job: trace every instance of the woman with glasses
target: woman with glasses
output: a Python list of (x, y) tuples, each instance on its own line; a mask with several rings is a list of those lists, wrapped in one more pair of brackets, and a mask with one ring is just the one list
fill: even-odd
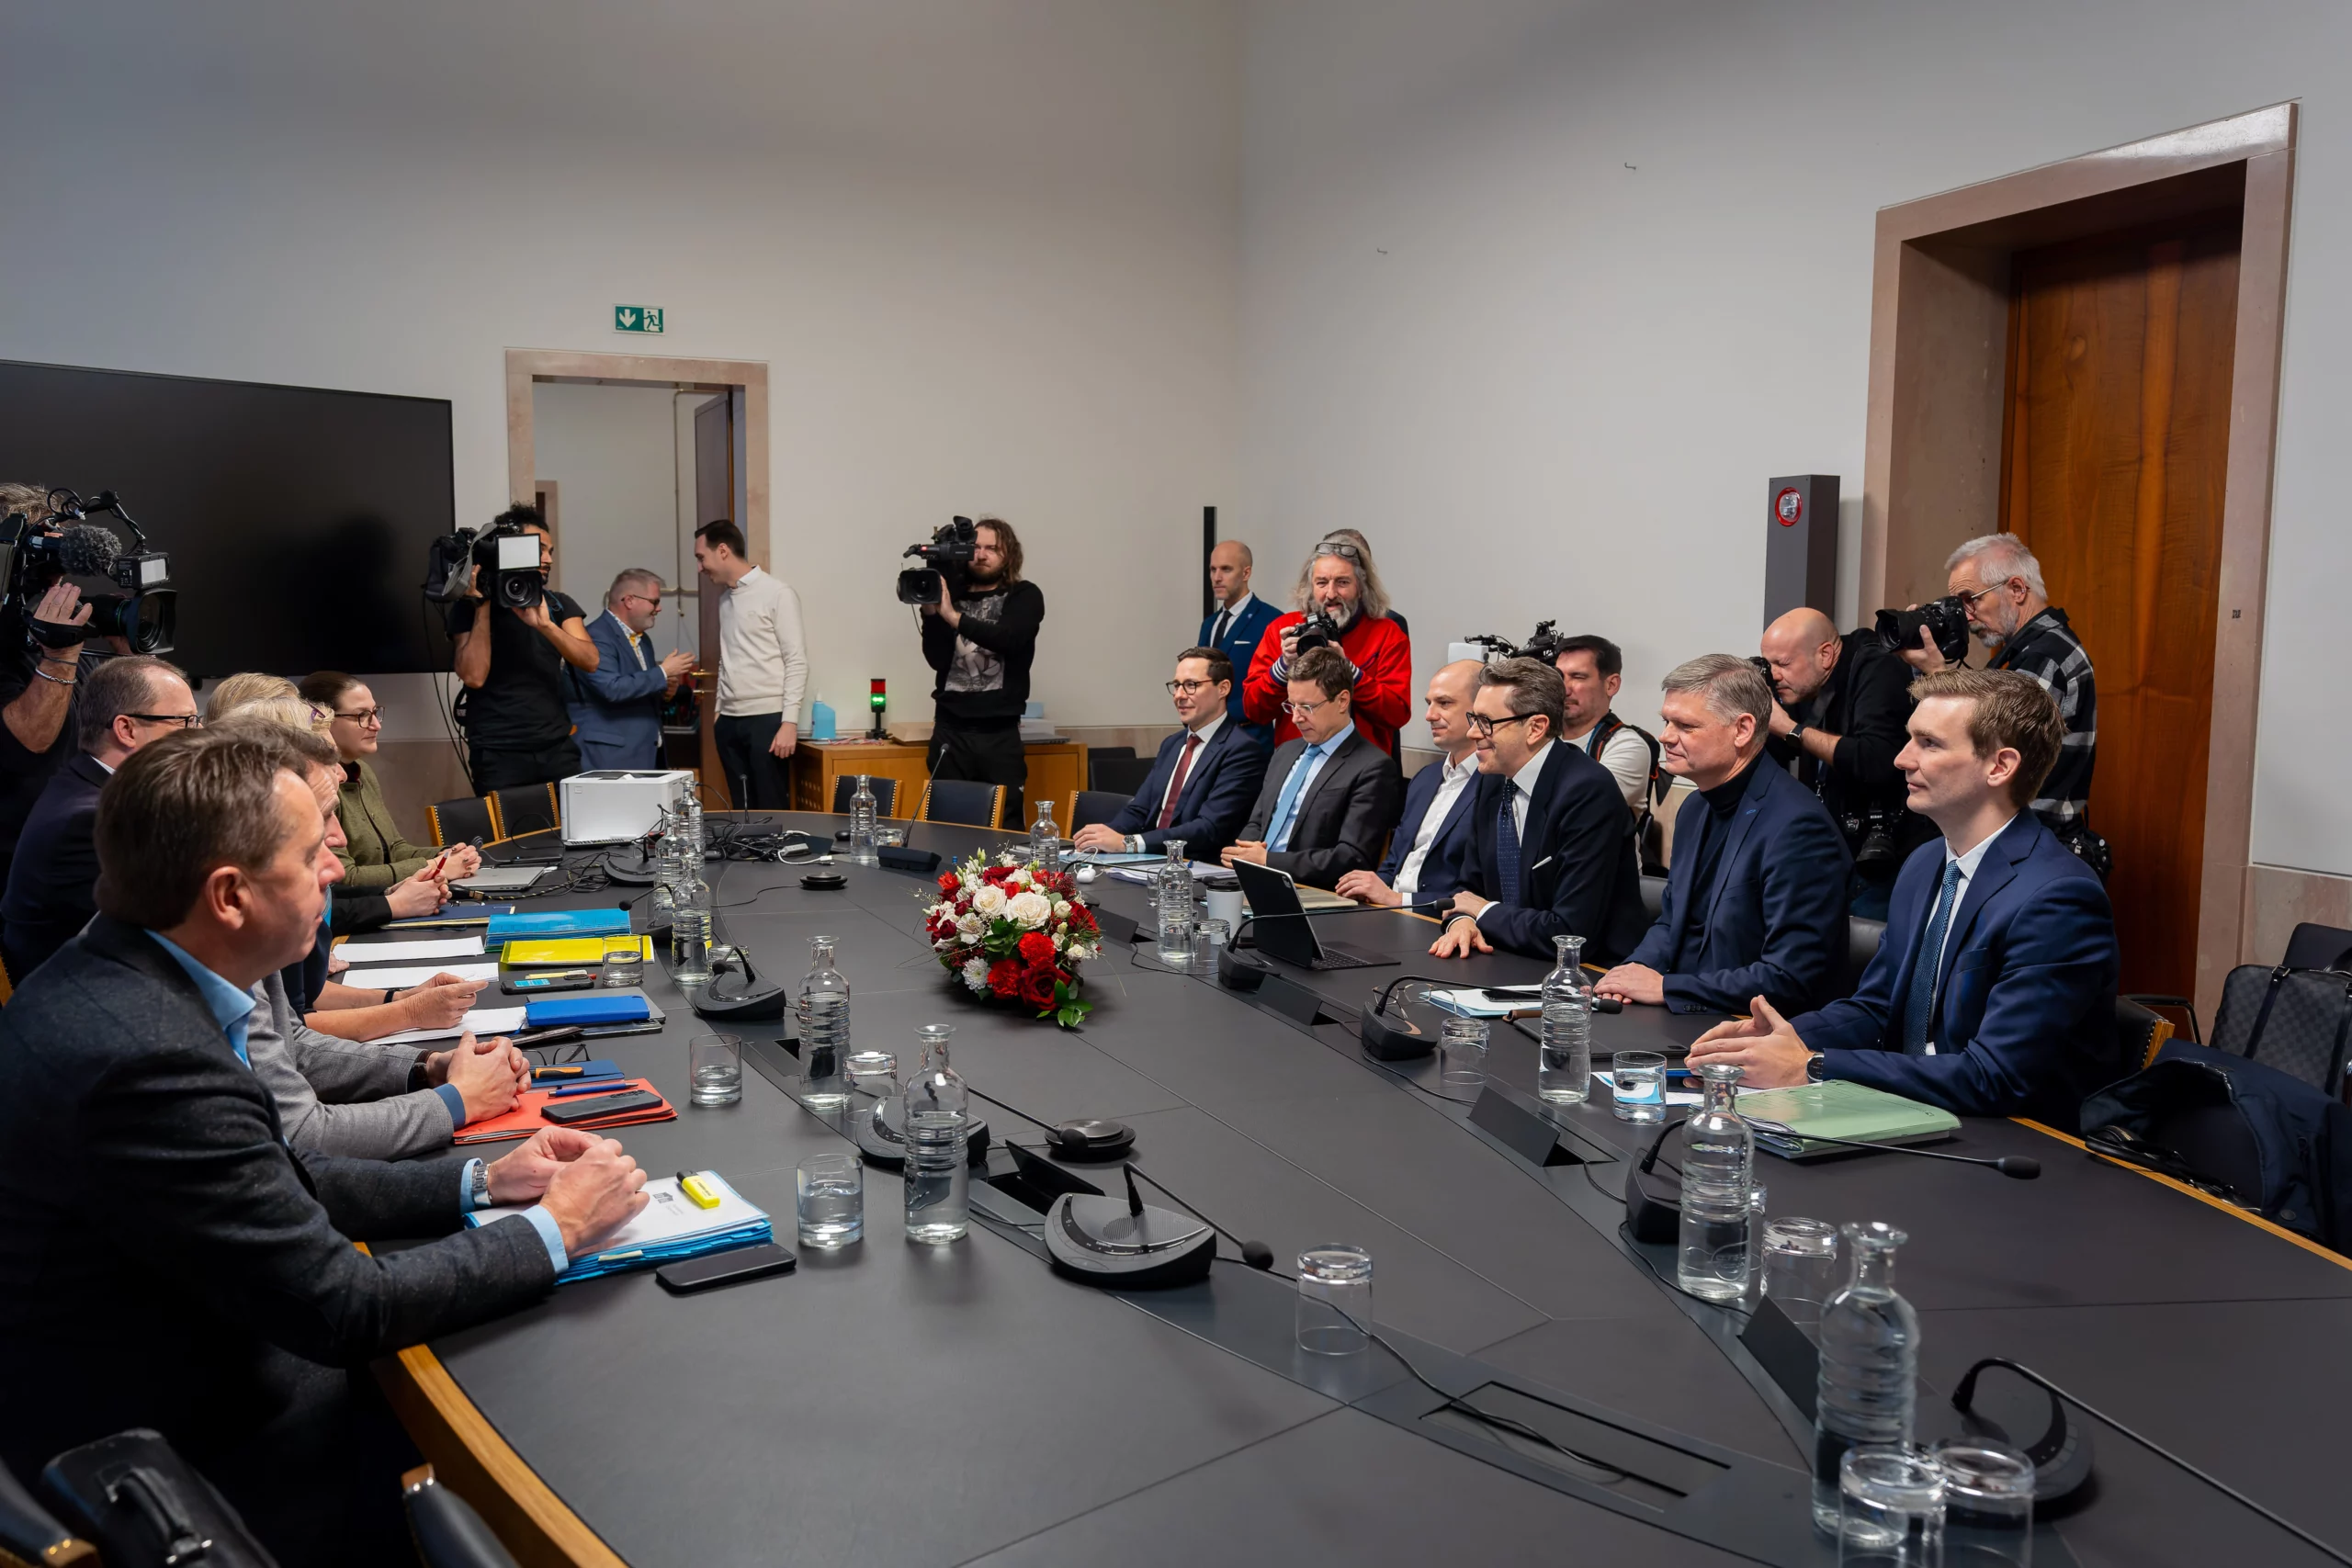
[[(369, 760), (379, 748), (384, 713), (368, 685), (344, 671), (319, 671), (303, 679), (299, 690), (302, 698), (327, 715), (329, 734), (344, 764), (344, 778), (336, 811), (348, 843), (337, 852), (346, 873), (341, 887), (352, 891), (382, 892), (428, 868), (442, 852), (407, 840), (396, 827)], [(441, 875), (446, 880), (469, 875), (480, 867), (480, 854), (469, 844), (450, 847)]]

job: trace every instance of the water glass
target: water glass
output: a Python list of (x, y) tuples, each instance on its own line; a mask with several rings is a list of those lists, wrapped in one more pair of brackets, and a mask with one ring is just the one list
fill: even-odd
[(898, 1088), (896, 1057), (892, 1053), (869, 1050), (851, 1054), (846, 1064), (852, 1091), (881, 1099), (895, 1093)]
[(1442, 1021), (1439, 1049), (1441, 1083), (1445, 1086), (1473, 1089), (1483, 1089), (1486, 1079), (1489, 1026), (1485, 1019), (1449, 1016)]
[(1834, 1224), (1811, 1218), (1786, 1216), (1768, 1219), (1762, 1231), (1762, 1294), (1771, 1299), (1777, 1308), (1810, 1337), (1817, 1337), (1822, 1310), (1828, 1298), (1843, 1282), (1838, 1267), (1838, 1230)]
[(1839, 1568), (1942, 1568), (1946, 1500), (1944, 1472), (1933, 1454), (1912, 1447), (1871, 1447), (1850, 1450), (1840, 1465)]
[(1373, 1259), (1363, 1248), (1340, 1242), (1313, 1247), (1298, 1256), (1296, 1267), (1298, 1292), (1295, 1324), (1297, 1347), (1309, 1353), (1336, 1356), (1362, 1353), (1370, 1342), (1363, 1326), (1372, 1323)]
[(631, 938), (627, 946), (608, 946), (600, 963), (599, 987), (617, 989), (636, 988), (642, 986), (644, 977), (644, 955), (635, 938)]
[(1954, 1438), (1938, 1444), (1934, 1452), (1945, 1482), (1945, 1562), (1948, 1568), (2030, 1568), (2035, 1469), (2030, 1458), (2011, 1445), (1980, 1438)]
[(797, 1167), (797, 1213), (798, 1238), (804, 1246), (828, 1249), (845, 1247), (863, 1238), (863, 1166), (857, 1155), (830, 1152), (810, 1156)]
[(1657, 1124), (1664, 1121), (1666, 1105), (1664, 1095), (1666, 1059), (1662, 1054), (1644, 1051), (1620, 1051), (1611, 1056), (1611, 1080), (1613, 1087), (1613, 1115), (1619, 1120), (1636, 1124)]
[(741, 1038), (730, 1034), (704, 1034), (691, 1037), (688, 1043), (691, 1092), (690, 1102), (696, 1107), (712, 1107), (736, 1103), (741, 1099), (742, 1053)]
[(1195, 973), (1215, 974), (1218, 950), (1229, 942), (1230, 927), (1227, 921), (1212, 918), (1203, 918), (1196, 920), (1194, 928), (1193, 965)]

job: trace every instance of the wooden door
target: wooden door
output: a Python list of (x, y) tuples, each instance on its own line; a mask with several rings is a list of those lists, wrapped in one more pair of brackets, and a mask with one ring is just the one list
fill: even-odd
[[(698, 406), (695, 413), (695, 464), (696, 500), (696, 527), (721, 519), (735, 521), (734, 446), (731, 424), (731, 396), (723, 393)], [(731, 809), (731, 796), (717, 750), (713, 731), (718, 711), (717, 673), (720, 661), (718, 609), (721, 590), (707, 574), (697, 573), (699, 668), (708, 673), (701, 679), (701, 794), (707, 808)]]
[(2052, 604), (2064, 610), (2094, 662), (2098, 704), (2097, 761), (2087, 821), (2111, 843), (2116, 865), (2110, 883), (2126, 991), (2193, 991), (2241, 220), (2233, 211), (2148, 231), (2107, 235), (2018, 254), (2015, 264), (2002, 496), (2003, 525), (2023, 536), (2042, 565)]

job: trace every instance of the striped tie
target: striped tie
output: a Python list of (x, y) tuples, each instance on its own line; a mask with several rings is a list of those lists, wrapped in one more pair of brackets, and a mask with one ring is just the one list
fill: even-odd
[(1947, 863), (1939, 894), (1917, 955), (1905, 999), (1903, 1036), (1905, 1053), (1915, 1055), (1923, 1054), (1934, 1009), (1941, 957), (1962, 875), (1957, 861)]

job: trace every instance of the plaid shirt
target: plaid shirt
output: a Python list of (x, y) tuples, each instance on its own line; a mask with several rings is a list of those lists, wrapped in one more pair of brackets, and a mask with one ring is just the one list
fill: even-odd
[(2085, 820), (2095, 763), (2096, 730), (2096, 692), (2093, 668), (2086, 651), (2070, 628), (2064, 610), (2048, 608), (2028, 620), (1988, 663), (1988, 668), (2017, 671), (2032, 676), (2056, 698), (2066, 728), (2060, 753), (2031, 809), (2053, 832)]

